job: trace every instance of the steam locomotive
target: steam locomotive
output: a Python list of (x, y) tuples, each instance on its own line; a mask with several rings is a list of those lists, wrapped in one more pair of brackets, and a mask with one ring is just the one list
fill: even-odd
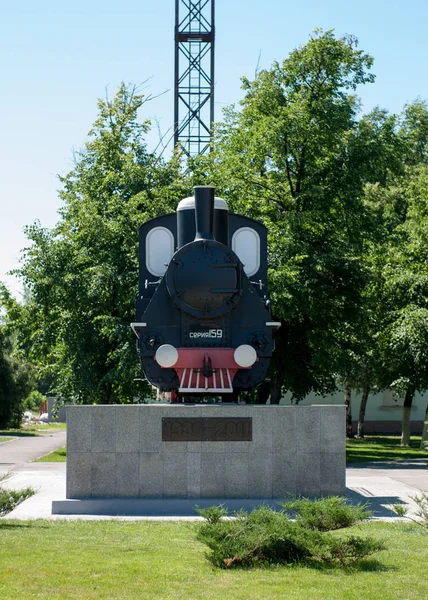
[(139, 231), (139, 290), (136, 303), (136, 321), (130, 325), (137, 337), (137, 347), (144, 377), (161, 391), (170, 393), (174, 401), (190, 401), (197, 397), (216, 396), (225, 401), (236, 400), (239, 393), (250, 390), (263, 381), (266, 376), (274, 345), (272, 333), (280, 324), (272, 321), (267, 290), (267, 230), (262, 224), (250, 218), (230, 213), (226, 201), (215, 196), (215, 188), (207, 186), (196, 186), (194, 196), (180, 201), (176, 212), (153, 219), (143, 224)]

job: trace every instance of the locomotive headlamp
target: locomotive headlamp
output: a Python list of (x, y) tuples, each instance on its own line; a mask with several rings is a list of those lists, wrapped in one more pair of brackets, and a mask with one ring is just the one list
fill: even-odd
[(168, 368), (173, 367), (176, 363), (178, 359), (178, 353), (177, 349), (173, 346), (169, 344), (164, 344), (159, 347), (156, 352), (155, 357), (156, 360), (159, 365), (164, 368)]
[(246, 368), (250, 367), (256, 362), (257, 358), (257, 354), (255, 349), (251, 346), (247, 344), (244, 344), (237, 347), (234, 352), (234, 359), (237, 364), (241, 367)]

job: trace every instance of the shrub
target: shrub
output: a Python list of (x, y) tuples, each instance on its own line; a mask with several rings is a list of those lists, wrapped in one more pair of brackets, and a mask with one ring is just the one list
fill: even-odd
[(199, 515), (203, 517), (207, 522), (211, 524), (215, 524), (219, 522), (221, 518), (228, 514), (228, 510), (222, 504), (218, 506), (212, 506), (205, 509), (201, 508), (197, 506), (196, 509)]
[(306, 498), (293, 500), (288, 502), (279, 502), (284, 509), (292, 513), (296, 520), (306, 527), (320, 531), (329, 531), (349, 527), (371, 516), (371, 512), (368, 508), (367, 504), (348, 505), (345, 498), (335, 496), (312, 501)]
[(323, 538), (326, 543), (320, 547), (318, 555), (314, 555), (314, 560), (330, 563), (336, 563), (342, 566), (348, 566), (374, 553), (385, 549), (385, 544), (381, 542), (368, 537), (361, 537), (351, 536), (344, 539), (324, 534)]
[(3, 516), (9, 512), (10, 512), (19, 504), (25, 500), (30, 497), (36, 492), (31, 488), (30, 487), (20, 490), (14, 490), (0, 489), (0, 516)]
[(352, 537), (345, 539), (324, 533), (306, 525), (303, 520), (292, 521), (286, 513), (262, 506), (249, 513), (242, 511), (237, 512), (234, 519), (225, 520), (220, 517), (225, 513), (223, 507), (214, 507), (198, 511), (206, 520), (203, 524), (198, 526), (197, 538), (208, 546), (212, 552), (207, 556), (214, 566), (224, 568), (262, 566), (272, 564), (287, 564), (305, 561), (313, 561), (334, 564), (347, 565), (384, 548), (383, 544), (367, 538)]
[(308, 548), (317, 534), (308, 530), (303, 529), (291, 521), (282, 513), (276, 512), (266, 507), (260, 507), (249, 513), (241, 511), (235, 515), (235, 520), (226, 520), (208, 521), (199, 527), (198, 539), (204, 542), (213, 551), (209, 558), (214, 565), (220, 567), (245, 566), (252, 566), (258, 563), (291, 563), (309, 556)]
[(421, 492), (420, 496), (417, 494), (411, 497), (416, 504), (418, 505), (418, 509), (416, 513), (417, 517), (419, 517), (424, 526), (428, 527), (428, 493)]
[(24, 410), (38, 410), (43, 402), (46, 400), (45, 396), (38, 391), (34, 390), (23, 400), (23, 406)]
[(404, 506), (399, 504), (395, 504), (390, 507), (392, 511), (399, 516), (407, 518), (412, 521), (420, 525), (428, 530), (428, 493), (421, 492), (421, 495), (417, 494), (409, 497), (416, 503), (418, 508), (415, 512), (416, 519), (409, 515), (408, 508)]

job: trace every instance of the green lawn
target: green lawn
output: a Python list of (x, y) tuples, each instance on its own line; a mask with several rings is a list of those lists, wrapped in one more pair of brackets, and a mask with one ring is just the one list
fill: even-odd
[(0, 520), (0, 566), (0, 599), (77, 600), (120, 600), (124, 599), (165, 600), (280, 600), (426, 600), (428, 596), (428, 579), (426, 572), (428, 561), (428, 535), (420, 526), (404, 524), (369, 523), (346, 531), (357, 534), (367, 534), (386, 541), (387, 549), (352, 568), (274, 567), (266, 570), (216, 570), (204, 558), (205, 547), (196, 541), (192, 525), (176, 522), (60, 521), (14, 521)]
[(421, 450), (419, 449), (421, 438), (420, 436), (413, 436), (411, 439), (410, 448), (404, 448), (400, 447), (400, 436), (394, 436), (379, 435), (375, 436), (368, 436), (361, 440), (357, 439), (347, 440), (347, 464), (352, 463), (368, 461), (389, 461), (407, 459), (424, 458), (428, 458), (428, 451)]
[(23, 426), (20, 428), (0, 429), (0, 436), (4, 435), (21, 436), (36, 436), (42, 434), (46, 434), (51, 433), (57, 431), (66, 430), (66, 423), (49, 423), (45, 425), (41, 425), (37, 423), (27, 426)]
[(66, 462), (66, 447), (64, 446), (54, 451), (35, 460), (34, 462)]
[(3, 442), (7, 442), (15, 438), (12, 437), (9, 437), (1, 435), (0, 436), (0, 444), (5, 443)]

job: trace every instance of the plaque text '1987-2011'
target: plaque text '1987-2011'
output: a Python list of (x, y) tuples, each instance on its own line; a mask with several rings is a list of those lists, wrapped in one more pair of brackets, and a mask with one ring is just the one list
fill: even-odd
[(235, 418), (231, 417), (215, 418), (175, 418), (171, 417), (162, 419), (162, 441), (179, 441), (183, 442), (192, 441), (252, 441), (252, 418)]

